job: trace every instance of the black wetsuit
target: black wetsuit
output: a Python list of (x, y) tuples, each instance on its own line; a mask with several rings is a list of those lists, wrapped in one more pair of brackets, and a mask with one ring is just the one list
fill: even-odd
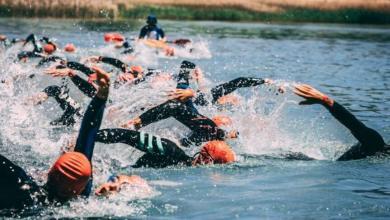
[(180, 122), (186, 126), (191, 129), (192, 133), (189, 137), (185, 138), (180, 141), (183, 146), (187, 146), (193, 144), (199, 145), (203, 142), (213, 140), (224, 140), (226, 136), (226, 132), (218, 127), (212, 120), (202, 115), (197, 112), (194, 112), (192, 108), (186, 104), (175, 100), (170, 100), (145, 112), (139, 116), (142, 123), (141, 127), (146, 126), (157, 121), (173, 117)]
[(386, 146), (384, 141), (380, 134), (376, 131), (366, 126), (360, 121), (351, 113), (338, 103), (334, 101), (334, 105), (332, 107), (326, 106), (330, 113), (341, 123), (350, 130), (353, 135), (359, 142), (359, 143), (350, 148), (350, 149), (337, 159), (341, 161), (346, 160), (352, 160), (365, 158), (365, 157), (374, 155), (379, 152), (387, 152), (390, 148), (384, 147)]
[(82, 116), (81, 111), (81, 106), (69, 96), (68, 92), (69, 92), (68, 88), (65, 86), (58, 86), (52, 85), (54, 86), (49, 86), (44, 89), (43, 92), (47, 94), (49, 97), (53, 97), (59, 104), (60, 106), (64, 111), (63, 115), (59, 118), (49, 123), (52, 125), (63, 125), (70, 126), (75, 124), (75, 115), (76, 117), (80, 117)]
[[(40, 44), (40, 40), (38, 40), (34, 34), (30, 34), (26, 39), (24, 44), (26, 44), (30, 42), (33, 44), (34, 48), (32, 51), (23, 51), (18, 54), (18, 59), (27, 58), (39, 57), (43, 57), (42, 53), (43, 51), (42, 45)], [(45, 40), (47, 39), (46, 37)]]
[[(0, 203), (0, 209), (21, 209), (25, 207), (34, 205), (45, 204), (51, 199), (51, 192), (47, 191), (45, 186), (38, 186), (31, 176), (30, 176), (21, 168), (13, 163), (3, 156), (0, 155)], [(83, 119), (76, 144), (75, 151), (82, 153), (91, 161), (95, 142), (95, 138), (100, 127), (102, 119), (106, 101), (95, 97), (89, 105)], [(91, 191), (92, 182), (92, 178), (82, 194), (83, 195), (88, 196)]]
[(118, 59), (109, 57), (100, 57), (100, 61), (104, 63), (112, 65), (115, 67), (119, 69), (124, 73), (129, 73), (133, 75), (136, 79), (131, 83), (135, 85), (136, 85), (146, 80), (147, 77), (160, 73), (161, 71), (154, 69), (147, 69), (146, 73), (141, 77), (143, 78), (137, 78), (138, 76), (138, 72), (137, 74), (130, 72), (127, 71), (128, 65)]
[[(211, 89), (212, 100), (211, 103), (214, 104), (216, 103), (218, 99), (233, 92), (237, 89), (240, 88), (251, 87), (261, 85), (265, 83), (264, 79), (259, 78), (247, 77), (240, 77), (225, 83), (221, 84)], [(203, 93), (199, 93), (197, 97), (195, 98), (194, 103), (198, 105), (207, 105), (210, 103), (205, 99), (205, 95)]]
[(124, 129), (103, 129), (98, 132), (98, 134), (95, 141), (108, 144), (121, 143), (129, 145), (141, 151), (146, 152), (143, 156), (139, 158), (133, 167), (140, 167), (144, 166), (151, 167), (163, 167), (167, 166), (180, 164), (181, 165), (190, 165), (193, 157), (186, 155), (184, 151), (173, 142), (167, 139), (145, 133), (132, 130)]

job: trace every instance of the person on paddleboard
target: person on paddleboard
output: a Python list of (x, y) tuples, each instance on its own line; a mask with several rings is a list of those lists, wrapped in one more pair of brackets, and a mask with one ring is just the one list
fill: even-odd
[(161, 28), (156, 24), (158, 23), (157, 18), (155, 15), (151, 14), (147, 17), (146, 23), (148, 24), (143, 27), (142, 28), (139, 34), (139, 39), (147, 39), (160, 40), (165, 41), (165, 34), (162, 28)]

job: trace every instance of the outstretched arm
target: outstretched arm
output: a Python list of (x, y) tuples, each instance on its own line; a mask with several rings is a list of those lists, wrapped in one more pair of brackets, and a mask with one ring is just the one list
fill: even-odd
[(260, 78), (244, 77), (240, 77), (225, 83), (224, 83), (215, 87), (211, 89), (211, 93), (213, 97), (212, 103), (214, 103), (221, 97), (231, 93), (237, 89), (240, 88), (257, 86), (265, 83), (266, 81), (265, 80)]
[(81, 126), (77, 140), (76, 144), (75, 151), (83, 153), (90, 161), (92, 158), (95, 141), (96, 136), (98, 131), (100, 127), (103, 116), (106, 101), (107, 101), (109, 90), (109, 75), (99, 68), (95, 67), (92, 69), (97, 73), (99, 88), (97, 93), (92, 100), (85, 113), (84, 117), (82, 121)]
[(298, 95), (307, 99), (299, 104), (314, 104), (316, 103), (323, 104), (336, 119), (346, 127), (350, 130), (353, 135), (362, 145), (362, 154), (366, 155), (371, 155), (378, 151), (383, 150), (385, 144), (383, 139), (379, 133), (365, 125), (360, 121), (351, 113), (338, 103), (324, 94), (312, 87), (308, 85), (303, 84), (295, 87), (296, 90), (294, 92)]

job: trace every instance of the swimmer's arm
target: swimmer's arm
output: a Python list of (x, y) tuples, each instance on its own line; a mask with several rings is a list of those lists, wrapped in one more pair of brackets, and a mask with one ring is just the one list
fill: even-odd
[(147, 187), (149, 186), (146, 180), (145, 180), (139, 176), (133, 175), (129, 176), (125, 175), (119, 175), (117, 176), (116, 176), (114, 181), (110, 181), (100, 186), (95, 190), (95, 194), (98, 196), (106, 195), (109, 193), (119, 192), (121, 188), (121, 186), (125, 185), (138, 186)]
[(94, 71), (96, 71), (98, 78), (99, 87), (97, 93), (89, 105), (84, 115), (79, 133), (76, 144), (75, 151), (83, 153), (90, 161), (92, 158), (95, 141), (96, 136), (101, 124), (105, 107), (106, 102), (108, 97), (109, 89), (109, 75), (99, 68), (93, 67)]
[(70, 61), (66, 63), (67, 67), (73, 70), (81, 71), (83, 73), (87, 76), (88, 76), (94, 73), (94, 71), (90, 68), (86, 66), (83, 64), (76, 62)]
[(368, 145), (376, 145), (374, 147), (378, 146), (383, 147), (384, 145), (384, 141), (380, 134), (374, 130), (365, 126), (362, 122), (358, 120), (355, 116), (338, 103), (331, 98), (312, 87), (308, 85), (299, 85), (295, 87), (295, 93), (300, 96), (307, 99), (299, 104), (314, 104), (316, 103), (324, 105), (335, 118), (342, 124), (350, 130), (353, 135), (360, 143)]
[(112, 65), (117, 68), (121, 69), (122, 72), (126, 73), (126, 71), (127, 65), (123, 62), (121, 60), (109, 57), (99, 57), (99, 61), (103, 62), (104, 63)]
[(81, 91), (86, 95), (91, 98), (95, 96), (97, 92), (96, 88), (91, 84), (77, 75), (72, 76), (74, 77), (70, 77), (71, 80), (79, 89)]

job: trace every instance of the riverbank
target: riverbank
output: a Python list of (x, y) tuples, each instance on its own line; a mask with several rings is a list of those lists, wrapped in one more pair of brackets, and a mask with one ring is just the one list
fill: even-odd
[(20, 1), (0, 0), (0, 17), (44, 17), (67, 18), (104, 18), (111, 19), (144, 18), (150, 13), (155, 13), (160, 19), (187, 20), (207, 20), (230, 21), (249, 21), (272, 22), (308, 22), (341, 23), (380, 24), (390, 24), (390, 2), (381, 0), (366, 2), (359, 0), (346, 1), (338, 0), (317, 1), (303, 0), (291, 2), (287, 0), (255, 0), (251, 1), (225, 0), (220, 0), (209, 2), (201, 0), (197, 1), (185, 0), (171, 1), (173, 0), (162, 0), (158, 1), (150, 0), (137, 0), (132, 2), (121, 0), (108, 1), (97, 4), (92, 0), (66, 1)]

